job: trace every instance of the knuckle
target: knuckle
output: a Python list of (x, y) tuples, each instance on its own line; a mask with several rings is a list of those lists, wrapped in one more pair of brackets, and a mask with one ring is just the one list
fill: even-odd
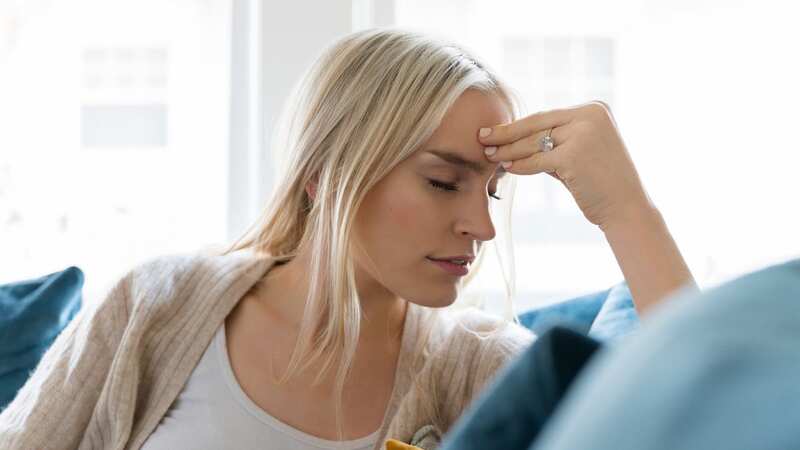
[(584, 120), (575, 124), (575, 128), (581, 135), (592, 134), (596, 131), (596, 126), (594, 122), (590, 120)]
[(526, 154), (530, 153), (530, 147), (525, 140), (519, 140), (507, 145), (507, 149), (505, 154), (507, 158), (518, 158)]
[(497, 146), (497, 151), (495, 154), (493, 159), (496, 161), (503, 161), (513, 159), (515, 148), (517, 144), (515, 141), (511, 143)]
[(595, 100), (588, 103), (583, 107), (588, 116), (603, 119), (608, 119), (611, 113), (609, 106), (604, 102), (600, 100)]
[(500, 124), (492, 127), (491, 126), (492, 132), (489, 137), (498, 138), (503, 138), (507, 136), (510, 132), (510, 124)]
[(496, 160), (500, 161), (502, 157), (505, 156), (508, 151), (508, 145), (495, 145), (496, 149), (495, 153), (489, 157), (491, 158), (489, 159)]
[(606, 113), (610, 112), (610, 106), (605, 102), (601, 100), (595, 100), (591, 103), (593, 103), (601, 107)]
[(544, 136), (544, 133), (536, 133), (528, 136), (524, 139), (526, 147), (531, 148), (538, 149), (539, 147), (539, 142), (542, 136)]

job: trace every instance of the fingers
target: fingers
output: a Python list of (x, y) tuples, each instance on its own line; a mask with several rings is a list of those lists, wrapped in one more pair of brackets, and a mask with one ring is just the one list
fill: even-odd
[[(532, 154), (541, 151), (540, 146), (540, 139), (547, 135), (548, 129), (547, 129), (505, 145), (497, 146), (492, 146), (496, 149), (492, 155), (487, 154), (487, 158), (491, 161), (497, 162), (504, 161), (512, 161), (528, 157)], [(551, 151), (555, 151), (557, 146), (561, 145), (566, 141), (568, 134), (568, 127), (560, 127), (552, 130), (550, 135), (554, 142), (555, 146)]]
[[(507, 172), (520, 175), (530, 175), (545, 172), (551, 175), (557, 171), (560, 166), (559, 161), (561, 157), (553, 152), (538, 152), (526, 158), (510, 161), (511, 164), (507, 166), (504, 164), (503, 166)], [(557, 175), (553, 177), (560, 179)]]
[(541, 131), (507, 145), (496, 147), (494, 153), (486, 156), (490, 161), (503, 163), (503, 167), (510, 173), (521, 175), (526, 174), (534, 174), (545, 172), (563, 182), (557, 172), (564, 164), (564, 155), (568, 148), (567, 144), (571, 131), (571, 125), (555, 128), (549, 133), (555, 144), (553, 150), (544, 153), (539, 146), (539, 140), (547, 134), (548, 130)]
[(570, 122), (573, 114), (573, 109), (557, 109), (535, 113), (508, 124), (501, 124), (488, 128), (492, 132), (486, 136), (481, 136), (486, 133), (479, 132), (479, 140), (483, 145), (490, 146), (494, 146), (507, 144), (534, 134), (564, 125)]
[[(509, 124), (498, 125), (481, 131), (492, 130), (489, 135), (479, 136), (479, 140), (486, 148), (488, 161), (501, 162), (507, 172), (517, 174), (532, 174), (545, 172), (565, 183), (563, 172), (568, 169), (569, 148), (566, 144), (574, 137), (581, 135), (579, 127), (601, 120), (613, 119), (607, 105), (601, 101), (593, 101), (578, 106), (541, 112), (530, 115)], [(554, 144), (553, 151), (543, 152), (540, 147), (540, 140), (550, 129)], [(580, 142), (573, 139), (576, 146)]]

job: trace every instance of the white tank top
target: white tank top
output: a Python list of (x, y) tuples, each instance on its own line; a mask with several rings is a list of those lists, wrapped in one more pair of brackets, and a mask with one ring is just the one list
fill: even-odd
[(183, 389), (157, 427), (142, 446), (142, 450), (206, 449), (308, 450), (330, 449), (349, 450), (368, 450), (373, 447), (379, 436), (380, 429), (367, 436), (355, 440), (343, 441), (326, 440), (303, 432), (280, 421), (255, 404), (244, 392), (236, 379), (230, 364), (226, 343), (224, 320)]

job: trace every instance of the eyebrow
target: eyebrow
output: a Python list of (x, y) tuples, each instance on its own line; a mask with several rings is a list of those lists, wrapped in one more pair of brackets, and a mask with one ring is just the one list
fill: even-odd
[[(466, 168), (475, 173), (481, 175), (487, 171), (484, 168), (484, 164), (474, 161), (465, 159), (456, 153), (445, 150), (437, 149), (430, 149), (426, 151), (451, 164)], [(496, 170), (497, 179), (503, 176), (508, 172), (499, 164)]]

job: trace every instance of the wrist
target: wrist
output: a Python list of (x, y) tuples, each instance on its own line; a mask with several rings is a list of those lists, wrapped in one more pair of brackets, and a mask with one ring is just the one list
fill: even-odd
[(690, 271), (669, 231), (663, 216), (657, 208), (650, 203), (632, 206), (617, 214), (612, 221), (608, 221), (601, 227), (630, 288), (637, 311), (644, 312), (680, 287), (690, 284), (697, 286)]
[(608, 220), (600, 224), (599, 228), (607, 235), (611, 233), (625, 232), (633, 227), (638, 228), (644, 226), (649, 226), (663, 223), (663, 218), (659, 210), (648, 197), (637, 201), (628, 203)]

